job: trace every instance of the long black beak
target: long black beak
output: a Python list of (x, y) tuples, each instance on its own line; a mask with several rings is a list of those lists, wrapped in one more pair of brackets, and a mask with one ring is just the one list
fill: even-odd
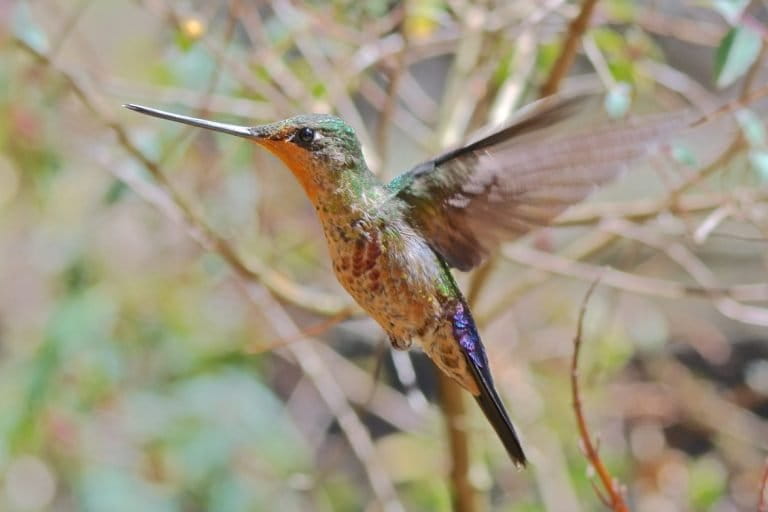
[(241, 137), (250, 138), (258, 138), (259, 136), (254, 128), (200, 119), (159, 110), (135, 104), (125, 104), (124, 107), (140, 113), (193, 126), (212, 130)]

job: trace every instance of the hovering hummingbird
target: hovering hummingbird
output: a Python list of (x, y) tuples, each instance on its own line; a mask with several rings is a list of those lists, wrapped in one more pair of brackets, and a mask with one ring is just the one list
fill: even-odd
[(354, 130), (338, 117), (327, 115), (301, 115), (266, 125), (246, 127), (188, 117), (133, 104), (124, 106), (140, 113), (246, 138), (260, 145), (279, 157), (297, 178), (320, 217), (337, 278), (363, 309), (381, 325), (395, 349), (409, 349), (416, 340), (436, 366), (473, 395), (516, 465), (526, 465), (526, 457), (515, 429), (494, 386), (489, 363), (469, 307), (449, 269), (467, 271), (481, 263), (500, 242), (510, 240), (548, 223), (569, 206), (585, 198), (595, 187), (613, 178), (627, 162), (641, 156), (651, 144), (668, 134), (673, 123), (659, 122), (656, 118), (584, 127), (574, 133), (549, 136), (553, 128), (572, 115), (584, 97), (568, 99), (550, 98), (536, 103), (516, 121), (490, 135), (421, 163), (385, 185), (369, 170)]

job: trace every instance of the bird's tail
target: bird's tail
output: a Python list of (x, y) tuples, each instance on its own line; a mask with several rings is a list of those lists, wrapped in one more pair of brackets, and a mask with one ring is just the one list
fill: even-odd
[[(521, 467), (526, 465), (527, 459), (515, 429), (494, 386), (487, 356), (468, 306), (462, 301), (455, 303), (455, 309), (452, 316), (453, 336), (461, 349), (476, 384), (478, 393), (475, 398), (486, 417), (496, 432), (514, 463)], [(474, 396), (475, 390), (471, 390)]]
[(519, 466), (524, 466), (527, 460), (515, 429), (494, 386), (488, 359), (468, 307), (462, 302), (457, 305), (453, 320), (453, 333), (460, 346), (475, 380), (479, 393), (475, 398), (481, 409), (501, 440), (514, 463)]
[(500, 439), (515, 464), (521, 466), (526, 466), (527, 460), (514, 426), (508, 416), (499, 396), (490, 382), (477, 372), (476, 374), (478, 383), (480, 388), (480, 394), (474, 397), (478, 404)]

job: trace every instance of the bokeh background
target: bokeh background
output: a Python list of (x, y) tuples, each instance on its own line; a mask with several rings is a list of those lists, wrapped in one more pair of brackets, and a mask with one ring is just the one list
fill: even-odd
[[(759, 92), (765, 81), (766, 3), (758, 1), (494, 1), (436, 0), (386, 1), (0, 0), (0, 511), (387, 511), (408, 510), (589, 511), (603, 509), (573, 416), (570, 370), (578, 313), (587, 287), (603, 276), (586, 309), (579, 377), (584, 415), (604, 463), (620, 484), (630, 509), (641, 512), (758, 510), (768, 435), (768, 148)], [(605, 101), (592, 114), (609, 116), (684, 109), (710, 113), (740, 97), (748, 107), (729, 112), (663, 146), (608, 188), (567, 212), (555, 226), (507, 245), (480, 272), (457, 276), (473, 303), (502, 394), (523, 436), (532, 462), (524, 472), (514, 468), (474, 403), (454, 422), (450, 444), (439, 400), (463, 395), (439, 389), (432, 367), (421, 354), (389, 353), (379, 328), (357, 310), (334, 279), (315, 213), (288, 171), (267, 153), (245, 142), (137, 115), (120, 107), (128, 101), (217, 119), (257, 124), (308, 111), (338, 113), (356, 129), (372, 169), (387, 179), (483, 127), (503, 124), (518, 107), (555, 88), (565, 92), (586, 84), (599, 89)]]

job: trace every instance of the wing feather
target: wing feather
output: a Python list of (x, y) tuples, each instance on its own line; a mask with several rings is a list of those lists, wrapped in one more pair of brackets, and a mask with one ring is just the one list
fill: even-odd
[(594, 126), (582, 126), (565, 133), (557, 133), (557, 128), (587, 101), (583, 97), (562, 100), (553, 99), (542, 103), (517, 122), (480, 140), (437, 157), (396, 178), (389, 186), (407, 205), (409, 222), (428, 239), (432, 247), (452, 266), (461, 270), (468, 270), (477, 265), (502, 241), (514, 239), (538, 227), (546, 225), (569, 206), (582, 200), (599, 186), (615, 177), (630, 162), (644, 155), (651, 146), (684, 126), (685, 115), (679, 113), (649, 116)]

